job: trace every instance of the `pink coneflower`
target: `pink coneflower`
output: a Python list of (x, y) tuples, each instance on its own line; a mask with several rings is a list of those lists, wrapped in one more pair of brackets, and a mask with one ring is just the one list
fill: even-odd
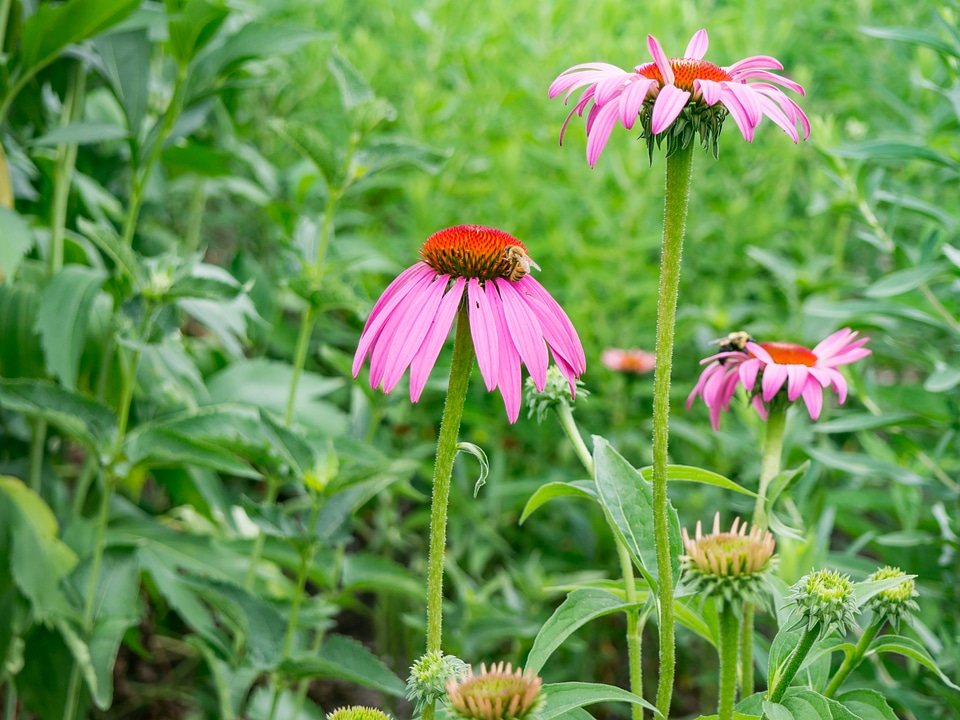
[[(769, 71), (784, 69), (778, 60), (767, 56), (752, 56), (727, 67), (719, 67), (702, 59), (709, 47), (706, 30), (700, 30), (693, 35), (682, 58), (668, 59), (656, 38), (648, 35), (648, 48), (655, 62), (639, 65), (631, 72), (607, 63), (586, 63), (571, 67), (555, 79), (549, 89), (550, 99), (566, 92), (565, 103), (576, 89), (587, 86), (567, 118), (560, 133), (561, 144), (567, 125), (574, 114), (580, 116), (592, 104), (587, 119), (587, 157), (590, 167), (594, 166), (617, 122), (630, 130), (640, 114), (649, 145), (653, 137), (665, 132), (688, 107), (688, 117), (706, 145), (712, 144), (716, 154), (716, 141), (725, 113), (730, 113), (747, 142), (752, 141), (755, 129), (766, 115), (795, 141), (799, 142), (797, 123), (803, 128), (805, 140), (810, 135), (810, 124), (802, 110), (777, 85), (805, 94), (801, 85)], [(747, 84), (748, 79), (762, 81)]]
[[(739, 383), (752, 395), (753, 406), (763, 418), (767, 417), (766, 405), (786, 386), (786, 396), (790, 403), (802, 397), (812, 420), (817, 420), (822, 408), (822, 389), (832, 386), (841, 404), (846, 401), (847, 383), (836, 367), (852, 363), (871, 354), (871, 350), (862, 347), (870, 338), (857, 338), (858, 332), (846, 328), (832, 334), (811, 350), (803, 346), (786, 342), (745, 342), (743, 350), (725, 351), (704, 359), (701, 364), (709, 363), (687, 400), (688, 410), (698, 395), (710, 409), (711, 425), (718, 431), (721, 410), (727, 410)], [(756, 387), (759, 374), (760, 386)]]
[(601, 353), (601, 363), (606, 367), (612, 370), (627, 373), (644, 374), (652, 371), (655, 367), (656, 354), (636, 348), (629, 349), (607, 348)]
[(521, 402), (521, 363), (525, 364), (539, 391), (545, 386), (549, 346), (555, 363), (575, 393), (575, 381), (585, 370), (585, 355), (577, 333), (564, 311), (539, 282), (527, 274), (533, 265), (522, 242), (498, 229), (473, 225), (464, 225), (444, 229), (429, 237), (420, 252), (423, 260), (404, 271), (389, 285), (375, 305), (363, 330), (353, 363), (354, 378), (370, 354), (370, 387), (381, 386), (389, 394), (409, 366), (411, 401), (417, 403), (462, 302), (467, 304), (473, 347), (488, 391), (500, 388), (510, 422), (517, 420)]

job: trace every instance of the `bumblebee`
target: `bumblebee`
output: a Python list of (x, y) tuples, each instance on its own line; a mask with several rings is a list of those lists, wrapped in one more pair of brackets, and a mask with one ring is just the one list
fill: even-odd
[(529, 257), (522, 247), (515, 245), (510, 245), (505, 248), (503, 252), (503, 259), (507, 262), (508, 270), (506, 277), (512, 282), (516, 282), (528, 274), (532, 267), (540, 271), (540, 267)]
[[(753, 338), (745, 331), (730, 332), (726, 337), (715, 339), (712, 343), (719, 344), (719, 353), (732, 352), (741, 352), (745, 350), (745, 347), (748, 342), (753, 342)], [(719, 358), (718, 362), (722, 365), (726, 362), (726, 358)]]

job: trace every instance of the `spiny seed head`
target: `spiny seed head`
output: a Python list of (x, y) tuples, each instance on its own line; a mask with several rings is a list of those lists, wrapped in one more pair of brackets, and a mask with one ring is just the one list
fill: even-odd
[(426, 705), (437, 701), (445, 695), (447, 683), (458, 679), (467, 673), (469, 669), (467, 664), (455, 656), (445, 655), (440, 651), (431, 651), (422, 656), (413, 663), (407, 683), (406, 694), (407, 699), (416, 703), (417, 713)]
[(549, 411), (563, 404), (572, 406), (576, 399), (585, 399), (590, 393), (583, 387), (583, 383), (578, 378), (576, 381), (577, 397), (572, 397), (569, 382), (555, 365), (550, 365), (547, 372), (545, 385), (542, 391), (538, 390), (532, 378), (527, 377), (524, 388), (525, 400), (528, 411), (528, 419), (536, 415), (538, 424), (542, 423)]
[(451, 714), (464, 720), (510, 720), (533, 719), (543, 707), (546, 699), (541, 692), (542, 679), (530, 672), (524, 674), (519, 668), (514, 671), (511, 664), (502, 662), (488, 667), (482, 664), (479, 674), (474, 675), (471, 667), (463, 678), (451, 678), (447, 684), (447, 697)]
[(745, 602), (765, 606), (768, 593), (767, 583), (770, 571), (777, 565), (774, 555), (775, 543), (772, 534), (757, 527), (748, 531), (748, 524), (735, 519), (729, 532), (721, 532), (719, 512), (715, 514), (712, 534), (704, 535), (699, 520), (696, 527), (695, 536), (692, 540), (684, 527), (682, 531), (685, 554), (681, 557), (689, 585), (705, 597), (714, 597), (718, 604)]
[(373, 708), (361, 706), (349, 706), (342, 707), (327, 715), (327, 720), (391, 720), (389, 716), (380, 710)]
[(900, 584), (882, 591), (868, 601), (867, 607), (875, 613), (879, 621), (885, 619), (889, 620), (895, 631), (899, 632), (899, 623), (902, 617), (910, 611), (919, 611), (919, 605), (912, 599), (918, 596), (913, 579), (908, 577), (900, 568), (887, 566), (880, 568), (868, 577), (866, 581), (875, 581), (901, 577), (905, 579)]
[(806, 623), (807, 629), (811, 631), (819, 622), (821, 635), (826, 635), (834, 627), (843, 635), (854, 622), (854, 617), (859, 611), (854, 593), (854, 586), (848, 575), (841, 576), (837, 571), (819, 570), (806, 575), (791, 588), (795, 592), (786, 599), (795, 601), (801, 624)]

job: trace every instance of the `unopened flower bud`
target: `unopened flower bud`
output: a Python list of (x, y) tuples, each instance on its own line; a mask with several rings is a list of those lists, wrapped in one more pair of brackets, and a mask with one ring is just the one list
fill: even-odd
[(389, 716), (379, 709), (361, 706), (346, 706), (338, 709), (331, 713), (327, 713), (327, 720), (391, 720)]
[(868, 577), (866, 581), (876, 581), (901, 577), (905, 578), (900, 584), (882, 591), (869, 600), (867, 607), (874, 612), (878, 621), (885, 619), (889, 620), (895, 631), (899, 631), (899, 622), (904, 615), (911, 611), (918, 611), (920, 606), (912, 599), (918, 596), (914, 581), (898, 568), (886, 566), (879, 569)]
[(533, 719), (543, 707), (546, 699), (541, 692), (542, 679), (530, 672), (524, 674), (519, 668), (514, 671), (511, 664), (501, 662), (488, 668), (483, 664), (479, 674), (473, 675), (472, 666), (464, 677), (450, 679), (446, 687), (450, 713), (465, 720), (512, 720)]
[(525, 384), (525, 401), (528, 408), (528, 419), (536, 415), (538, 423), (542, 423), (549, 411), (560, 405), (566, 405), (572, 407), (578, 395), (581, 399), (588, 397), (589, 392), (585, 390), (581, 381), (577, 379), (575, 384), (577, 396), (572, 394), (569, 382), (555, 365), (551, 365), (547, 370), (545, 385), (543, 391), (537, 390), (532, 378), (528, 377)]
[(412, 665), (407, 684), (406, 696), (408, 700), (415, 702), (417, 711), (421, 710), (424, 706), (437, 701), (445, 695), (448, 682), (459, 678), (468, 672), (468, 665), (455, 656), (445, 655), (440, 651), (431, 651), (422, 656)]
[(795, 602), (802, 622), (811, 631), (819, 622), (821, 635), (825, 635), (835, 627), (841, 634), (845, 634), (849, 626), (854, 623), (854, 615), (859, 612), (852, 582), (847, 574), (842, 576), (836, 571), (820, 570), (806, 575), (791, 588), (795, 592), (786, 598)]

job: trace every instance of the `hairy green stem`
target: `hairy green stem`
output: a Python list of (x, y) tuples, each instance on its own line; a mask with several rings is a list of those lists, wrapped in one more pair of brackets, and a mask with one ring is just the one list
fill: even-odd
[(740, 637), (740, 648), (741, 698), (746, 698), (754, 693), (754, 672), (753, 651), (755, 607), (752, 603), (745, 603), (743, 610)]
[(733, 720), (736, 695), (740, 621), (733, 605), (725, 601), (720, 609), (719, 626), (719, 659), (720, 663), (719, 682), (718, 720)]
[(812, 628), (805, 630), (787, 665), (775, 686), (770, 691), (768, 699), (772, 702), (779, 703), (785, 694), (807, 655), (819, 637), (820, 625), (819, 623)]
[[(631, 691), (642, 697), (642, 625), (639, 621), (639, 608), (634, 607), (626, 611), (627, 621), (627, 638), (630, 684)], [(562, 428), (573, 446), (578, 457), (592, 478), (594, 474), (593, 459), (576, 425), (570, 405), (563, 401), (554, 408)], [(637, 604), (636, 584), (631, 556), (628, 549), (619, 537), (615, 536), (627, 603)], [(643, 707), (632, 703), (632, 720), (643, 720)]]
[[(475, 354), (471, 338), (467, 305), (464, 303), (459, 310), (448, 389), (439, 434), (433, 484), (428, 562), (427, 603), (427, 628), (426, 649), (428, 653), (441, 651), (442, 629), (443, 574), (449, 494), (454, 459), (457, 453), (457, 440), (470, 377), (473, 367)], [(434, 702), (423, 708), (423, 720), (434, 720)]]
[(768, 524), (766, 502), (770, 484), (780, 472), (787, 411), (789, 404), (782, 397), (776, 396), (769, 405), (765, 436), (762, 451), (761, 472), (758, 491), (752, 521), (752, 526), (765, 530)]
[(843, 662), (823, 693), (825, 697), (832, 698), (849, 674), (858, 667), (870, 645), (886, 621), (886, 617), (878, 619), (876, 615), (873, 621), (866, 628), (857, 644), (853, 653), (846, 655)]
[(665, 202), (657, 323), (653, 415), (653, 519), (658, 577), (659, 679), (656, 706), (664, 718), (669, 717), (675, 670), (675, 628), (673, 598), (674, 590), (668, 532), (669, 523), (667, 489), (667, 474), (671, 371), (683, 241), (691, 187), (693, 143), (685, 149), (680, 149), (667, 159)]

